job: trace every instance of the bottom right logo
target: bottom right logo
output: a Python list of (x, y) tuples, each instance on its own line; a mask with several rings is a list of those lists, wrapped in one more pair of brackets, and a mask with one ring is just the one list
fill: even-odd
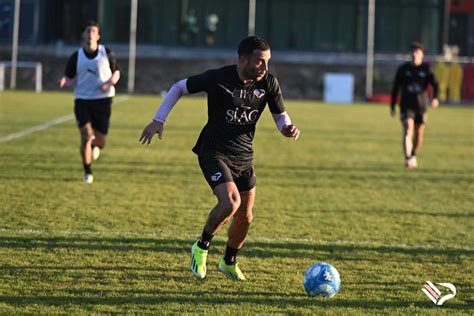
[[(449, 283), (436, 283), (434, 284), (430, 281), (426, 281), (423, 288), (421, 290), (432, 300), (434, 304), (439, 306), (443, 305), (444, 302), (452, 298), (456, 295), (456, 288), (453, 284)], [(445, 287), (451, 291), (451, 293), (443, 295), (442, 294), (440, 290), (435, 286), (435, 284), (439, 286)]]

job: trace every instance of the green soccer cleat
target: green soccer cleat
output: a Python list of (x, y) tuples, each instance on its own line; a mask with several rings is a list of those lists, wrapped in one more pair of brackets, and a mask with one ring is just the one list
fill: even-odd
[(198, 279), (204, 279), (206, 275), (207, 270), (206, 266), (206, 262), (208, 253), (208, 250), (204, 250), (200, 248), (197, 244), (197, 240), (193, 245), (191, 249), (192, 256), (191, 257), (191, 270)]
[(246, 278), (240, 269), (237, 263), (233, 265), (227, 265), (224, 260), (224, 258), (221, 258), (219, 262), (218, 269), (226, 275), (229, 279), (241, 281), (245, 281), (247, 279)]

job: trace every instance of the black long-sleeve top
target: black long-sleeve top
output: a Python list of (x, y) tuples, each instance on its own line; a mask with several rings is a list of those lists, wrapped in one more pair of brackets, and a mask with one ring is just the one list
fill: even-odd
[(398, 93), (401, 92), (401, 99), (400, 106), (416, 107), (425, 106), (425, 104), (420, 104), (420, 100), (424, 100), (427, 98), (420, 98), (421, 95), (426, 95), (427, 93), (428, 84), (431, 84), (433, 88), (433, 97), (438, 98), (439, 87), (435, 77), (428, 64), (422, 63), (417, 66), (410, 62), (408, 62), (401, 65), (398, 69), (395, 77), (391, 97), (391, 106), (394, 110), (397, 99)]

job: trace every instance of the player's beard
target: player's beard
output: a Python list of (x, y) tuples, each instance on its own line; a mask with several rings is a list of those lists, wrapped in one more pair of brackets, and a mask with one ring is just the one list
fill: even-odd
[(244, 72), (245, 77), (251, 80), (259, 81), (263, 79), (265, 77), (266, 73), (266, 71), (261, 72), (258, 68), (245, 67)]

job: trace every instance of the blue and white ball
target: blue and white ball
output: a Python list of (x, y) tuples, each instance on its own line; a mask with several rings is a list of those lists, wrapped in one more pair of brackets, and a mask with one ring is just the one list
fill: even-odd
[(341, 282), (339, 272), (331, 264), (323, 263), (316, 263), (307, 270), (304, 275), (304, 287), (306, 291), (309, 295), (314, 296), (332, 297), (339, 291)]

